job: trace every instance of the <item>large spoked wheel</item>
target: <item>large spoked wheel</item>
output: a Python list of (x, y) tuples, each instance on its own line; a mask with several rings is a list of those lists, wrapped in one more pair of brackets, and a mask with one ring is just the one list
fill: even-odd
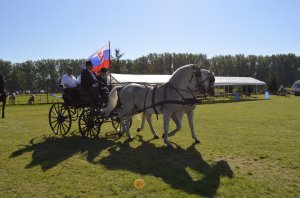
[(93, 139), (97, 137), (98, 137), (102, 123), (102, 119), (101, 121), (98, 116), (94, 114), (91, 110), (85, 110), (84, 112), (83, 110), (79, 117), (78, 123), (79, 127), (79, 130), (82, 136), (87, 139)]
[(54, 103), (51, 107), (49, 113), (49, 124), (51, 129), (55, 134), (64, 136), (65, 135), (68, 133), (71, 127), (72, 123), (72, 119), (70, 110), (62, 103)]

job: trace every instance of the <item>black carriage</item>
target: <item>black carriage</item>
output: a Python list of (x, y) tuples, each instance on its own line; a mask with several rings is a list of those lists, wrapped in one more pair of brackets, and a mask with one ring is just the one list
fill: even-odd
[(120, 117), (119, 119), (118, 112), (121, 107), (119, 106), (116, 107), (109, 116), (107, 119), (101, 112), (102, 107), (103, 109), (103, 103), (99, 103), (100, 111), (96, 111), (90, 108), (90, 99), (88, 96), (80, 94), (80, 98), (79, 102), (74, 100), (74, 99), (64, 93), (62, 98), (63, 98), (64, 102), (60, 102), (54, 103), (51, 107), (49, 111), (49, 124), (51, 129), (56, 135), (60, 135), (64, 136), (68, 134), (72, 126), (72, 122), (78, 120), (78, 127), (81, 134), (84, 138), (89, 139), (93, 139), (98, 137), (101, 129), (101, 125), (106, 122), (111, 122), (114, 129), (118, 132), (122, 131), (121, 130)]

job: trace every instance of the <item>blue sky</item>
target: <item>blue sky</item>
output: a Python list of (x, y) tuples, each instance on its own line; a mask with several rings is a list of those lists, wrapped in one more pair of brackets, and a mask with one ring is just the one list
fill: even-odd
[(295, 0), (173, 0), (39, 0), (0, 0), (0, 59), (16, 62), (31, 60), (69, 58), (73, 59), (86, 58), (103, 46), (107, 41), (111, 41), (111, 49), (119, 49), (125, 54), (123, 58), (134, 59), (154, 52), (159, 53), (167, 52), (184, 53), (203, 53), (211, 57), (216, 55), (239, 54), (269, 55), (283, 53), (294, 53), (300, 56), (300, 1)]

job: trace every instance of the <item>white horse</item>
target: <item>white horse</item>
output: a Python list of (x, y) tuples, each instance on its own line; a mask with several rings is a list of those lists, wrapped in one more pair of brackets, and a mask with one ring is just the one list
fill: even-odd
[(148, 87), (143, 85), (132, 83), (124, 87), (118, 95), (117, 87), (113, 89), (109, 95), (108, 106), (102, 110), (106, 116), (117, 106), (118, 97), (120, 97), (120, 101), (123, 107), (119, 114), (123, 132), (125, 132), (130, 140), (133, 139), (129, 131), (129, 124), (133, 115), (137, 113), (144, 112), (144, 115), (149, 123), (152, 132), (155, 138), (159, 138), (158, 137), (153, 128), (151, 122), (151, 114), (163, 114), (164, 126), (164, 142), (171, 147), (170, 143), (168, 140), (169, 122), (172, 117), (176, 124), (180, 122), (184, 113), (187, 113), (192, 136), (196, 143), (200, 142), (196, 136), (194, 131), (193, 116), (197, 101), (196, 100), (196, 94), (200, 93), (205, 94), (213, 94), (215, 77), (214, 79), (214, 73), (209, 70), (202, 69), (197, 65), (189, 64), (191, 65), (186, 65), (179, 68), (175, 71), (168, 82), (157, 87)]

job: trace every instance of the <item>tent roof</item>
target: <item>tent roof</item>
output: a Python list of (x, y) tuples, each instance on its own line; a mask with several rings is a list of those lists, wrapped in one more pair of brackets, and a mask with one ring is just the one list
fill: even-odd
[[(165, 83), (170, 79), (171, 75), (150, 75), (130, 74), (119, 74), (113, 73), (111, 74), (112, 78), (112, 83), (132, 83), (153, 84), (160, 84)], [(215, 76), (215, 84), (216, 86), (229, 85), (265, 85), (265, 82), (261, 81), (258, 80), (251, 77), (221, 77), (217, 76), (216, 78)]]
[(112, 78), (112, 82), (115, 83), (137, 83), (156, 84), (160, 84), (168, 82), (169, 78), (170, 80), (171, 75), (149, 75), (131, 74), (117, 74), (113, 73), (111, 74)]
[(265, 82), (261, 81), (251, 77), (215, 77), (215, 84), (216, 86), (221, 85), (265, 85)]

